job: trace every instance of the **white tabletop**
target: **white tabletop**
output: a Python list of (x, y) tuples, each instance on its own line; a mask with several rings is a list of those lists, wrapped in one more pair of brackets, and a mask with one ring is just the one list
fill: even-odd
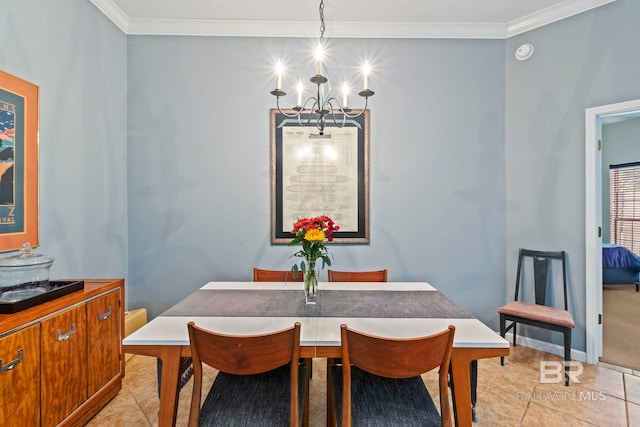
[[(326, 282), (320, 282), (318, 286), (320, 289), (327, 288), (338, 290), (378, 290), (401, 291), (437, 291), (434, 287), (425, 282)], [(302, 286), (301, 282), (209, 282), (200, 288), (202, 290), (231, 290), (254, 289), (267, 289), (290, 290), (298, 289), (302, 292)]]
[[(456, 327), (454, 347), (475, 347), (508, 348), (509, 343), (477, 319), (471, 318), (362, 318), (340, 317), (230, 317), (208, 316), (164, 316), (160, 315), (127, 337), (123, 341), (123, 345), (189, 345), (189, 339), (186, 324), (191, 321), (204, 328), (227, 334), (259, 334), (287, 328), (297, 322), (301, 322), (301, 346), (340, 346), (340, 325), (344, 323), (357, 330), (375, 335), (402, 338), (409, 337), (425, 336), (444, 330), (451, 324)], [(325, 286), (337, 290), (346, 290), (361, 291), (365, 290), (414, 291), (436, 291), (434, 287), (424, 282), (414, 282), (356, 283), (324, 282), (319, 284), (320, 290)], [(200, 290), (237, 290), (272, 289), (284, 290), (300, 289), (300, 298), (304, 298), (301, 282), (208, 282)]]

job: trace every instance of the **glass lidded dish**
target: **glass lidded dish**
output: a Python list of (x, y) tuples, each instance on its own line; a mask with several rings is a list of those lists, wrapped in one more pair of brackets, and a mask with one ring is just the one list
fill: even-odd
[(49, 281), (50, 268), (54, 261), (53, 257), (34, 253), (32, 248), (28, 242), (25, 242), (19, 254), (7, 257), (0, 258), (0, 302), (15, 302), (47, 292)]

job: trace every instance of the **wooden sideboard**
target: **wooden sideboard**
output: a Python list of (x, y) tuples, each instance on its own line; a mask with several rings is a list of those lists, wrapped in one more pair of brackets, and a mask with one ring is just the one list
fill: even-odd
[(124, 279), (84, 279), (84, 289), (16, 313), (0, 315), (0, 426), (82, 426), (110, 401), (120, 390), (125, 367), (122, 346), (122, 339), (124, 324)]

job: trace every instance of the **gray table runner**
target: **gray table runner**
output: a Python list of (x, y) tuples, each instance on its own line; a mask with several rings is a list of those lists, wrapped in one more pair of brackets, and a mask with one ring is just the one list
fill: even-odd
[(318, 305), (305, 305), (304, 291), (300, 290), (199, 290), (164, 312), (162, 316), (208, 316), (241, 317), (336, 317), (389, 318), (400, 317), (409, 318), (472, 318), (474, 317), (438, 291), (352, 291), (321, 289), (319, 292)]

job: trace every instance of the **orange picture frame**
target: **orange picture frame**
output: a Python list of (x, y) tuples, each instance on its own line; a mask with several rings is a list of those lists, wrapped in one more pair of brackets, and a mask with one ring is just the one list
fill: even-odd
[(39, 139), (39, 87), (3, 71), (0, 71), (0, 252), (4, 252), (19, 249), (28, 241), (33, 248), (39, 245), (39, 217), (38, 196), (39, 156), (38, 151)]

